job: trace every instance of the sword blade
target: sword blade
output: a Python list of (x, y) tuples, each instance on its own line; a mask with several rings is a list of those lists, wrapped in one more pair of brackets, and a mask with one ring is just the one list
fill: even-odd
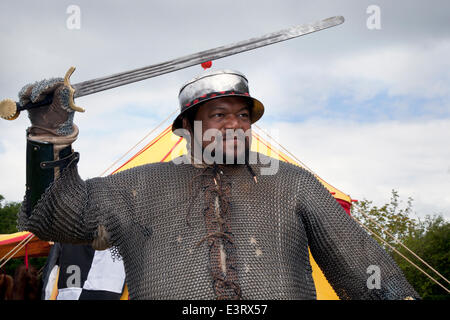
[(80, 97), (132, 83), (200, 64), (207, 61), (215, 60), (279, 42), (295, 38), (332, 27), (342, 24), (345, 19), (341, 16), (336, 16), (308, 24), (297, 25), (287, 29), (242, 41), (192, 54), (168, 61), (133, 70), (94, 79), (82, 82), (72, 85), (75, 90), (74, 97)]

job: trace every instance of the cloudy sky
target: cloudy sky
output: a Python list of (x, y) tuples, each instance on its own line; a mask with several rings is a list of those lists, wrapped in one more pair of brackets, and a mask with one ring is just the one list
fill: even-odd
[[(240, 1), (102, 1), (35, 1), (1, 0), (0, 5), (0, 98), (15, 98), (22, 85), (44, 78), (62, 76), (71, 65), (78, 67), (71, 79), (74, 83), (152, 64), (297, 25), (343, 14), (346, 20), (343, 25), (282, 43), (214, 61), (213, 69), (227, 68), (239, 70), (248, 76), (252, 94), (266, 105), (266, 113), (257, 125), (277, 136), (279, 141), (322, 178), (355, 199), (369, 199), (380, 205), (388, 202), (392, 189), (397, 190), (403, 202), (412, 197), (417, 215), (441, 214), (450, 219), (450, 1), (385, 1), (378, 0), (278, 1), (254, 0)], [(178, 89), (183, 83), (203, 71), (200, 65), (148, 80), (77, 99), (76, 103), (88, 110), (74, 119), (80, 128), (80, 137), (73, 147), (81, 153), (80, 172), (83, 179), (98, 176), (154, 127), (176, 109)], [(0, 193), (9, 201), (21, 201), (25, 188), (25, 130), (29, 123), (25, 113), (17, 121), (0, 121)], [(80, 29), (68, 27), (72, 13), (67, 11), (72, 4), (80, 9)], [(366, 12), (372, 4), (380, 9), (379, 29), (368, 28), (374, 21), (373, 11)]]

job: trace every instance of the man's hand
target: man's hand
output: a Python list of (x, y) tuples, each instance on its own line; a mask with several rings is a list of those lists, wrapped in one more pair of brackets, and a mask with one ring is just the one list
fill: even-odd
[(63, 78), (54, 78), (40, 81), (24, 86), (19, 93), (19, 102), (22, 106), (26, 104), (30, 101), (34, 103), (41, 101), (49, 95), (53, 95), (53, 99), (52, 104), (28, 110), (29, 118), (31, 122), (31, 126), (28, 133), (33, 136), (46, 136), (55, 137), (66, 136), (72, 134), (74, 130), (73, 122), (74, 110), (70, 108), (70, 101), (69, 88), (65, 86)]

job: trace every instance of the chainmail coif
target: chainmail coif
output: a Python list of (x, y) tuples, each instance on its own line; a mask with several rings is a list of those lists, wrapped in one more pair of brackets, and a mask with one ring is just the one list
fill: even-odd
[[(408, 296), (420, 298), (407, 281), (390, 256), (350, 217), (317, 179), (309, 171), (281, 161), (277, 175), (258, 175), (257, 180), (252, 177), (253, 172), (258, 174), (262, 164), (200, 167), (170, 162), (145, 165), (121, 172), (111, 176), (83, 181), (78, 175), (76, 164), (72, 163), (46, 192), (36, 206), (29, 218), (22, 209), (19, 216), (19, 229), (33, 232), (42, 240), (75, 243), (91, 243), (98, 235), (99, 226), (107, 230), (112, 245), (117, 247), (124, 262), (130, 299), (315, 299), (316, 295), (309, 258), (308, 247), (327, 278), (341, 299), (402, 299)], [(367, 289), (367, 267), (377, 265), (381, 272), (381, 289)]]

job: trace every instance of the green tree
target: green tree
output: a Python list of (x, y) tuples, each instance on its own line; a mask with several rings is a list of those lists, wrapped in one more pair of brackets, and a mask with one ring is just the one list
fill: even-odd
[[(441, 216), (427, 216), (423, 221), (419, 220), (418, 226), (414, 233), (402, 239), (402, 243), (424, 260), (447, 279), (450, 279), (450, 223)], [(412, 283), (423, 299), (444, 300), (449, 300), (450, 296), (440, 286), (433, 282), (416, 268), (398, 255), (393, 255), (395, 260), (404, 273), (408, 280)], [(435, 279), (446, 287), (449, 287), (448, 283), (426, 267), (427, 266), (420, 266)], [(397, 245), (397, 249), (405, 256), (410, 256), (405, 248)]]
[(380, 207), (373, 205), (372, 201), (365, 199), (354, 204), (351, 211), (352, 215), (371, 231), (381, 237), (389, 246), (375, 236), (373, 236), (395, 260), (405, 275), (407, 279), (423, 299), (450, 299), (450, 295), (444, 290), (393, 250), (391, 246), (419, 266), (443, 285), (449, 287), (446, 282), (439, 277), (404, 248), (399, 242), (415, 253), (435, 269), (448, 279), (450, 275), (450, 224), (441, 216), (427, 216), (423, 221), (419, 218), (415, 219), (411, 217), (413, 210), (413, 200), (410, 196), (405, 204), (401, 201), (397, 191), (392, 190), (390, 201)]
[(6, 199), (0, 194), (0, 234), (4, 234), (13, 233), (18, 231), (16, 225), (17, 219), (17, 215), (20, 207), (20, 203), (12, 202), (5, 202), (5, 204), (1, 203)]
[[(17, 218), (21, 203), (15, 202), (7, 202), (4, 197), (0, 194), (0, 234), (8, 234), (18, 232), (17, 225)], [(7, 264), (4, 266), (2, 271), (12, 276), (13, 276), (16, 269), (19, 265), (24, 263), (24, 259), (16, 259), (14, 258), (9, 260)], [(35, 266), (39, 271), (45, 264), (46, 258), (29, 258), (29, 264)]]
[[(396, 245), (396, 240), (404, 239), (404, 238), (413, 234), (417, 227), (417, 221), (409, 216), (411, 215), (413, 209), (412, 207), (413, 199), (409, 196), (405, 206), (402, 206), (402, 202), (397, 191), (393, 190), (391, 192), (391, 197), (389, 202), (380, 207), (373, 205), (373, 202), (366, 199), (357, 202), (352, 205), (351, 214), (360, 221), (369, 229), (373, 231), (381, 237), (386, 242), (395, 247)], [(377, 238), (373, 237), (389, 252), (391, 251), (390, 247)], [(392, 238), (389, 234), (390, 234), (394, 237)]]

